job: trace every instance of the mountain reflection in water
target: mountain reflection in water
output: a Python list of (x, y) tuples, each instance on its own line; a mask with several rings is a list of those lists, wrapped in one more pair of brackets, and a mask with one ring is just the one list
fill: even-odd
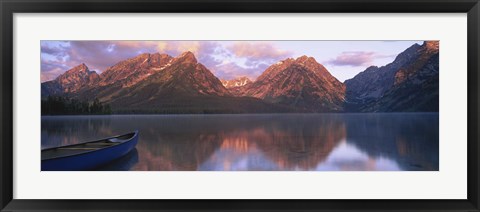
[(249, 170), (277, 170), (282, 171), (297, 170), (301, 171), (312, 170), (326, 171), (349, 170), (418, 170), (422, 171), (438, 170), (439, 132), (439, 124), (438, 113), (404, 113), (376, 114), (260, 114), (238, 115), (125, 115), (103, 116), (68, 116), (42, 117), (42, 148), (77, 143), (124, 133), (138, 129), (140, 133), (136, 152), (119, 160), (113, 165), (103, 167), (98, 170), (154, 170), (158, 171), (225, 170), (245, 171)]

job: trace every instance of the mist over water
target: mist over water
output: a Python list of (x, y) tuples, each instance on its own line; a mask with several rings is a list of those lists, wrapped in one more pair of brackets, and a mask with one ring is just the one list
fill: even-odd
[(186, 171), (200, 170), (205, 171), (263, 171), (267, 170), (288, 171), (394, 171), (402, 170), (417, 171), (439, 170), (439, 113), (369, 113), (367, 114), (266, 114), (220, 115), (123, 115), (101, 116), (42, 116), (41, 147), (46, 148), (94, 140), (139, 130), (139, 142), (135, 150), (122, 158), (97, 170)]

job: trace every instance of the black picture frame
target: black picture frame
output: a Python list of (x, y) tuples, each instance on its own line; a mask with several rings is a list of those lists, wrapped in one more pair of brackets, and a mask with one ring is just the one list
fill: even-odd
[[(479, 55), (479, 18), (480, 6), (477, 0), (334, 0), (197, 0), (85, 0), (0, 0), (1, 20), (1, 38), (0, 77), (1, 81), (0, 132), (0, 155), (1, 159), (0, 174), (0, 211), (66, 211), (70, 210), (85, 211), (355, 211), (383, 211), (387, 210), (410, 211), (479, 211), (479, 162), (478, 127)], [(146, 13), (201, 13), (205, 12), (218, 13), (276, 13), (280, 12), (293, 13), (440, 13), (468, 13), (468, 156), (468, 198), (464, 200), (279, 200), (96, 200), (35, 200), (13, 199), (13, 159), (12, 155), (13, 139), (13, 79), (13, 13), (131, 13), (133, 12)]]

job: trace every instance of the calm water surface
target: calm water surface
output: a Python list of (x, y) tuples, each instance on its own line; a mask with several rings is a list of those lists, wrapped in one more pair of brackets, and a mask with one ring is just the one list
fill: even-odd
[(294, 114), (216, 115), (123, 115), (101, 116), (42, 116), (41, 147), (45, 148), (83, 142), (125, 133), (138, 129), (140, 133), (136, 149), (120, 159), (98, 170), (145, 170), (166, 171), (175, 170), (188, 171), (195, 170), (214, 171), (279, 170), (283, 171), (296, 170), (338, 171), (343, 170), (361, 171), (366, 170), (416, 170), (423, 171), (439, 169), (439, 124), (438, 113), (397, 113), (393, 114)]

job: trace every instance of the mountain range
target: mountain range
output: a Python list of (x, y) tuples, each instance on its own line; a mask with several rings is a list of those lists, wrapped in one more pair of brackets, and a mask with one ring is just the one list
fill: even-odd
[(51, 96), (61, 96), (86, 101), (97, 99), (104, 104), (109, 104), (114, 112), (121, 113), (272, 113), (295, 112), (379, 112), (404, 111), (409, 112), (438, 111), (439, 49), (438, 41), (426, 41), (421, 45), (415, 44), (398, 55), (393, 62), (381, 67), (372, 66), (343, 83), (338, 80), (321, 64), (312, 57), (304, 56), (282, 60), (270, 66), (254, 81), (246, 77), (229, 80), (220, 80), (207, 68), (197, 60), (192, 52), (185, 52), (176, 57), (158, 53), (150, 54), (146, 53), (120, 62), (108, 68), (100, 74), (90, 70), (84, 63), (71, 69), (54, 79), (41, 84), (42, 99)]
[(351, 79), (345, 81), (346, 89), (346, 106), (348, 111), (369, 112), (398, 112), (421, 111), (439, 111), (439, 45), (438, 41), (426, 41), (422, 45), (414, 44), (403, 52), (398, 55), (393, 62), (381, 67), (371, 66)]

